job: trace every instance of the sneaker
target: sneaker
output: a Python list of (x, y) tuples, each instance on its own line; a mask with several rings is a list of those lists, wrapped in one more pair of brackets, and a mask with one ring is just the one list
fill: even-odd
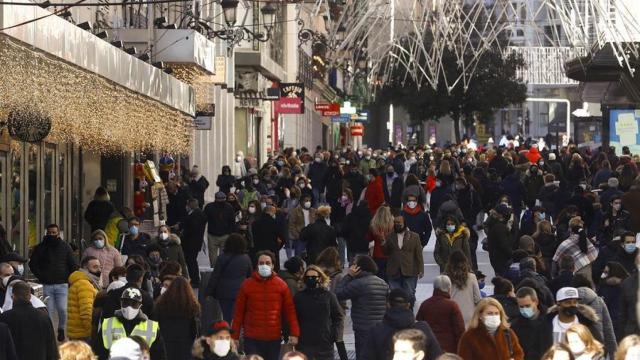
[(63, 329), (58, 329), (58, 333), (57, 338), (58, 342), (64, 342), (65, 340), (65, 334)]

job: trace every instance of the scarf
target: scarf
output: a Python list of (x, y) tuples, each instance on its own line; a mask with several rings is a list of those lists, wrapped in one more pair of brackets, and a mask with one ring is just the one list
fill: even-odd
[(96, 289), (100, 289), (102, 288), (101, 283), (101, 278), (93, 274), (87, 270), (83, 268), (79, 270), (85, 274)]
[(422, 212), (422, 206), (423, 205), (419, 204), (414, 208), (411, 208), (406, 205), (403, 207), (403, 211), (408, 214), (411, 215), (416, 215)]

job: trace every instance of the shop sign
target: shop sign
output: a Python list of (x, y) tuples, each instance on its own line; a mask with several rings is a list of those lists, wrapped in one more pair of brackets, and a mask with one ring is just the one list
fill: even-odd
[(368, 112), (363, 112), (359, 113), (352, 115), (352, 120), (356, 122), (363, 123), (368, 123), (369, 121), (368, 116)]
[(349, 123), (351, 120), (351, 115), (349, 114), (341, 114), (338, 116), (331, 117), (332, 122), (337, 123)]
[(304, 107), (305, 91), (303, 83), (280, 83), (280, 99), (275, 103), (277, 112), (281, 114), (304, 114)]
[(364, 128), (365, 127), (361, 124), (355, 124), (351, 126), (351, 136), (363, 136)]
[(339, 116), (340, 114), (340, 104), (338, 103), (316, 103), (315, 106), (315, 110), (319, 112), (324, 116)]
[(340, 113), (343, 114), (349, 114), (349, 115), (358, 113), (357, 112), (357, 109), (351, 105), (351, 102), (347, 101), (345, 101), (343, 105), (340, 109)]
[(264, 98), (264, 100), (271, 101), (276, 101), (280, 99), (280, 89), (278, 88), (267, 88), (266, 90), (266, 94)]
[(237, 98), (238, 107), (245, 108), (251, 108), (260, 107), (261, 105), (261, 100), (258, 98)]
[(226, 60), (226, 56), (217, 56), (216, 55), (214, 64), (215, 68), (215, 75), (214, 73), (212, 82), (217, 85), (224, 84), (226, 83), (226, 66), (227, 68)]
[(198, 116), (194, 119), (194, 123), (196, 130), (211, 130), (211, 126), (214, 118), (213, 116)]

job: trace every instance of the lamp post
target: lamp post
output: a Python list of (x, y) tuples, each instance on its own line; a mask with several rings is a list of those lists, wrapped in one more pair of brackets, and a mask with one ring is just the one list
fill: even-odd
[(275, 17), (278, 9), (271, 1), (262, 7), (260, 11), (263, 18), (265, 33), (257, 32), (246, 27), (243, 19), (242, 24), (236, 25), (237, 21), (237, 9), (239, 2), (238, 0), (220, 0), (220, 6), (222, 7), (224, 19), (226, 27), (219, 30), (209, 30), (208, 33), (209, 38), (218, 38), (227, 41), (229, 51), (243, 40), (265, 42), (269, 41), (275, 24)]
[(220, 4), (223, 10), (223, 14), (225, 22), (229, 28), (235, 25), (237, 18), (237, 8), (239, 1), (237, 0), (221, 0)]

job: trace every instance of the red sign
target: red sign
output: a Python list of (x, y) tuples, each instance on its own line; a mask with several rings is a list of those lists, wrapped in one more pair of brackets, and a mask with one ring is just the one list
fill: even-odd
[(315, 106), (315, 110), (319, 112), (324, 116), (336, 116), (340, 115), (340, 104), (338, 103), (316, 103)]
[(303, 113), (303, 104), (302, 99), (295, 97), (283, 97), (279, 99), (281, 100), (275, 102), (276, 108), (276, 112), (283, 114), (299, 114)]
[(356, 124), (351, 126), (351, 136), (363, 136), (364, 128), (364, 126), (360, 124)]

